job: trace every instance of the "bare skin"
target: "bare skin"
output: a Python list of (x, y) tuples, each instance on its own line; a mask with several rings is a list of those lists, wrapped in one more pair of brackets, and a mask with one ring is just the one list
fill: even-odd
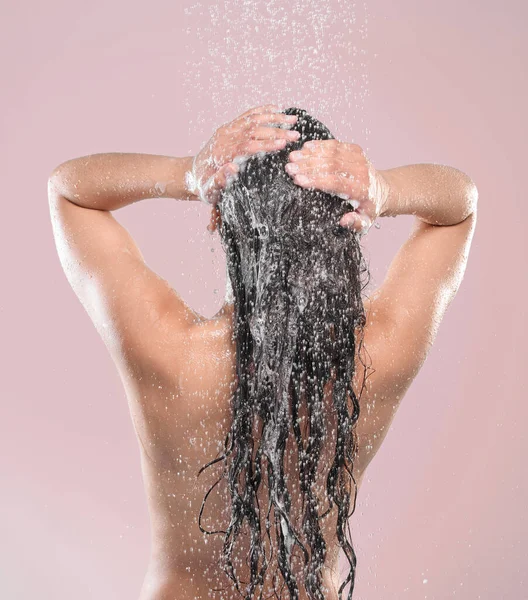
[[(104, 154), (70, 160), (56, 168), (49, 180), (49, 201), (57, 250), (67, 278), (100, 333), (122, 378), (141, 452), (141, 461), (152, 529), (151, 556), (139, 600), (190, 600), (209, 597), (212, 586), (230, 591), (216, 598), (238, 598), (217, 564), (223, 536), (201, 534), (196, 520), (205, 494), (221, 472), (213, 466), (197, 478), (198, 469), (220, 453), (229, 425), (229, 401), (235, 385), (235, 350), (232, 334), (233, 304), (227, 302), (212, 319), (204, 318), (191, 309), (168, 283), (149, 268), (131, 236), (110, 212), (138, 200), (161, 197), (195, 200), (199, 197), (186, 186), (186, 176), (192, 169), (200, 182), (201, 160), (137, 154)], [(412, 214), (416, 216), (409, 238), (396, 253), (383, 284), (365, 302), (367, 317), (363, 343), (374, 371), (368, 378), (361, 397), (361, 414), (357, 427), (359, 449), (354, 471), (359, 489), (367, 467), (382, 444), (397, 409), (426, 358), (446, 310), (462, 282), (476, 222), (477, 192), (471, 180), (459, 170), (439, 165), (414, 165), (375, 172), (383, 194), (365, 192), (367, 160), (355, 144), (318, 143), (302, 157), (291, 157), (315, 187), (349, 195), (360, 202), (359, 210), (344, 217), (341, 225), (367, 229), (379, 217)], [(201, 171), (201, 199), (213, 204), (210, 229), (217, 227), (216, 199), (228, 176), (237, 175), (232, 157), (271, 149), (277, 138), (285, 137), (287, 130), (254, 123), (271, 109), (259, 106), (215, 138), (201, 154), (221, 157), (210, 172)], [(210, 494), (201, 525), (208, 529), (225, 529), (228, 517), (227, 490), (221, 484)], [(327, 573), (328, 599), (336, 599), (338, 546), (330, 541)], [(358, 365), (354, 386), (360, 393), (362, 368)], [(335, 521), (328, 521), (325, 534), (331, 540)], [(351, 174), (348, 184), (335, 175), (338, 171)], [(225, 154), (225, 139), (232, 139), (230, 154)], [(286, 471), (292, 473), (295, 465), (288, 463)]]

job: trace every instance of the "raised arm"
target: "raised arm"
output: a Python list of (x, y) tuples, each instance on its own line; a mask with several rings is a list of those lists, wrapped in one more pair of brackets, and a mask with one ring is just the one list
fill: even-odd
[(471, 213), (476, 211), (478, 196), (477, 188), (468, 175), (453, 167), (436, 164), (416, 164), (378, 171), (385, 182), (387, 193), (379, 217), (406, 215), (414, 215), (426, 223), (444, 226), (457, 224), (466, 219)]
[[(411, 165), (383, 171), (375, 170), (358, 145), (326, 140), (303, 145), (302, 152), (291, 152), (290, 159), (298, 168), (285, 167), (299, 185), (313, 187), (348, 198), (355, 210), (341, 217), (340, 224), (362, 234), (366, 233), (377, 218), (407, 214), (415, 216), (411, 234), (394, 257), (383, 284), (364, 302), (368, 320), (364, 332), (364, 344), (375, 370), (368, 375), (362, 401), (364, 407), (358, 423), (358, 434), (362, 450), (357, 468), (362, 473), (382, 443), (399, 403), (423, 364), (434, 341), (443, 317), (461, 284), (466, 266), (477, 217), (477, 187), (467, 175), (452, 167), (430, 164)], [(355, 386), (358, 393), (363, 385), (362, 369), (357, 369)]]
[[(477, 218), (478, 189), (468, 176), (455, 168), (438, 165), (424, 164), (407, 166), (380, 172), (387, 183), (388, 195), (380, 216), (415, 215), (415, 219), (408, 239), (400, 248), (391, 263), (383, 283), (367, 301), (369, 316), (368, 341), (381, 367), (377, 376), (381, 395), (390, 395), (398, 402), (422, 366), (434, 341), (444, 314), (458, 291), (464, 275)], [(377, 379), (373, 374), (373, 386)]]
[(113, 211), (141, 200), (152, 198), (172, 198), (186, 200), (198, 200), (197, 196), (186, 188), (185, 175), (192, 167), (193, 157), (179, 157), (134, 153), (100, 153), (65, 161), (55, 169), (49, 179), (48, 188), (53, 196), (59, 195), (73, 203), (84, 208)]
[(134, 366), (147, 363), (146, 357), (155, 357), (157, 345), (161, 343), (169, 318), (175, 329), (188, 327), (195, 320), (195, 315), (166, 281), (149, 268), (131, 235), (114, 217), (112, 211), (137, 201), (155, 197), (194, 198), (185, 190), (184, 175), (192, 161), (192, 157), (176, 158), (156, 155), (109, 153), (77, 158), (59, 165), (51, 174), (48, 184), (48, 195), (52, 226), (59, 258), (69, 283), (89, 315), (118, 366)]
[(365, 300), (367, 319), (364, 342), (375, 370), (367, 379), (365, 401), (370, 408), (362, 413), (358, 428), (360, 443), (364, 450), (357, 468), (363, 473), (383, 441), (398, 407), (426, 359), (447, 309), (457, 293), (463, 279), (477, 218), (477, 189), (469, 177), (456, 169), (438, 165), (412, 165), (381, 172), (390, 190), (382, 215), (414, 214), (415, 218), (409, 237), (399, 249), (391, 263), (384, 281), (371, 297)]
[(95, 154), (66, 161), (53, 170), (48, 182), (48, 195), (53, 231), (60, 261), (70, 284), (96, 326), (116, 363), (137, 368), (153, 370), (157, 359), (166, 355), (167, 348), (175, 349), (179, 332), (183, 332), (199, 318), (183, 301), (167, 282), (149, 268), (130, 234), (114, 217), (112, 212), (136, 201), (154, 198), (170, 198), (211, 202), (226, 183), (226, 178), (238, 169), (231, 161), (235, 157), (285, 145), (289, 130), (272, 126), (292, 122), (291, 118), (277, 112), (275, 107), (265, 106), (252, 109), (231, 123), (219, 128), (196, 157), (174, 157), (148, 154), (120, 153)]
[(359, 146), (334, 140), (310, 141), (299, 151), (292, 152), (286, 169), (299, 185), (323, 190), (349, 200), (355, 210), (342, 216), (339, 224), (364, 234), (378, 217), (408, 214), (416, 217), (410, 236), (397, 253), (381, 286), (365, 303), (369, 315), (365, 343), (370, 353), (376, 355), (377, 373), (369, 378), (372, 384), (376, 381), (396, 398), (400, 398), (420, 368), (435, 337), (441, 320), (462, 281), (475, 225), (478, 194), (476, 186), (466, 174), (452, 167), (432, 164), (411, 165), (383, 171), (375, 169)]

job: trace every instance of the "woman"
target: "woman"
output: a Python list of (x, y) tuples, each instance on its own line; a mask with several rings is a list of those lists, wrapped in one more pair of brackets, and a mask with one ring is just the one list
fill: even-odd
[[(349, 582), (348, 597), (352, 597), (356, 559), (346, 528), (365, 469), (381, 445), (394, 413), (425, 359), (446, 310), (461, 283), (476, 222), (477, 189), (469, 177), (454, 168), (437, 165), (414, 165), (382, 171), (374, 169), (359, 146), (336, 141), (326, 127), (302, 110), (265, 106), (250, 110), (218, 130), (196, 157), (179, 158), (130, 154), (102, 154), (69, 161), (56, 168), (49, 180), (50, 210), (59, 257), (69, 281), (100, 332), (122, 377), (139, 443), (152, 527), (151, 558), (140, 600), (256, 597), (268, 597), (273, 591), (292, 598), (337, 599)], [(228, 290), (225, 306), (210, 320), (192, 311), (168, 284), (149, 269), (129, 234), (113, 219), (112, 211), (138, 200), (157, 197), (204, 200), (213, 206), (211, 229), (218, 227), (227, 256)], [(359, 239), (379, 217), (415, 214), (414, 229), (393, 260), (384, 283), (369, 298), (361, 295), (369, 275), (360, 250)], [(337, 575), (338, 552), (343, 549), (350, 570), (344, 582)]]

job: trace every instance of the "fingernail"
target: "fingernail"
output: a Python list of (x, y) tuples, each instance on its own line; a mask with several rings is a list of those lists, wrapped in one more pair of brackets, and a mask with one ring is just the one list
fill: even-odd
[(354, 223), (356, 219), (356, 218), (354, 214), (348, 214), (344, 216), (343, 216), (340, 222), (341, 226), (350, 228)]
[(288, 131), (286, 134), (287, 138), (293, 140), (295, 140), (299, 138), (300, 137), (300, 133), (297, 131)]
[(288, 173), (295, 173), (299, 171), (299, 166), (293, 163), (287, 163), (285, 167)]
[(289, 122), (296, 122), (298, 118), (297, 115), (288, 115), (287, 117), (286, 115), (286, 120)]
[(297, 175), (296, 177), (296, 181), (301, 184), (307, 184), (309, 181), (308, 177), (307, 177), (303, 175)]

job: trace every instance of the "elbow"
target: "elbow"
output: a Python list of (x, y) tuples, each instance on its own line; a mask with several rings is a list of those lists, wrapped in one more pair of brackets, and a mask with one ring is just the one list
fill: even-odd
[(48, 197), (50, 197), (56, 193), (56, 189), (58, 186), (59, 180), (57, 170), (54, 170), (49, 176), (47, 181)]
[(68, 174), (69, 169), (66, 165), (71, 161), (68, 161), (57, 166), (51, 173), (48, 178), (47, 188), (48, 190), (48, 198), (59, 196), (68, 198), (68, 190), (69, 188), (68, 183), (69, 179)]
[(461, 220), (464, 220), (472, 214), (477, 212), (478, 199), (479, 195), (477, 185), (469, 175), (463, 171), (455, 167), (447, 167), (449, 176), (446, 180), (446, 187), (450, 190), (449, 192), (455, 198), (461, 212)]
[(479, 195), (477, 186), (473, 179), (467, 174), (459, 170), (462, 195), (465, 201), (466, 207), (466, 215), (468, 216), (477, 210), (478, 198)]
[(462, 171), (455, 169), (457, 178), (456, 187), (458, 190), (458, 195), (462, 210), (463, 220), (467, 218), (472, 214), (477, 212), (478, 199), (479, 195), (478, 189), (476, 184), (470, 176)]
[(477, 211), (478, 200), (479, 194), (477, 186), (473, 180), (469, 179), (467, 187), (466, 195), (468, 207), (468, 214), (470, 214)]

